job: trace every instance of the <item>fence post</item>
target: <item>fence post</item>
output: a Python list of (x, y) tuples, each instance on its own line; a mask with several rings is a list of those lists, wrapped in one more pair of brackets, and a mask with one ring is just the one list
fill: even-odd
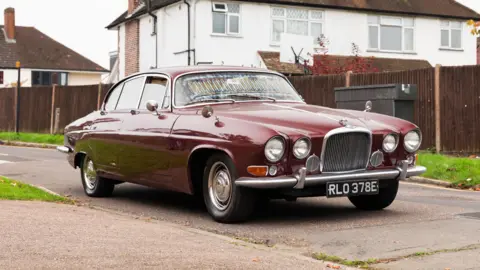
[(441, 152), (441, 110), (440, 89), (440, 82), (441, 66), (442, 65), (438, 64), (435, 67), (435, 85), (434, 89), (435, 109), (435, 144), (436, 152), (439, 153)]
[(101, 109), (100, 108), (101, 102), (101, 99), (102, 85), (100, 82), (98, 88), (97, 104), (97, 110)]
[(59, 129), (60, 112), (60, 108), (56, 108), (55, 111), (55, 119), (54, 130), (54, 134), (57, 134)]
[(50, 134), (53, 134), (54, 132), (54, 128), (55, 110), (55, 98), (56, 86), (57, 85), (53, 84), (52, 91), (52, 98), (51, 113), (50, 130)]
[(346, 82), (345, 87), (350, 87), (351, 83), (350, 82), (350, 77), (353, 72), (350, 70), (348, 71), (347, 71), (345, 75), (346, 77)]

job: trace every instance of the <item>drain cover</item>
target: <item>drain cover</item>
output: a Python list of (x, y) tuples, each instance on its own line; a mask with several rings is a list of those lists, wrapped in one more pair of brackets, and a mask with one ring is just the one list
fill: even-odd
[(469, 213), (459, 214), (459, 216), (468, 218), (479, 219), (480, 221), (480, 212), (472, 212), (474, 213)]

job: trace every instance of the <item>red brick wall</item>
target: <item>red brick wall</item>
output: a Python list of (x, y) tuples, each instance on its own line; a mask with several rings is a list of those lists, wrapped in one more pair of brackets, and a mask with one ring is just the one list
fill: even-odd
[(139, 20), (133, 20), (126, 23), (125, 26), (126, 27), (125, 32), (125, 76), (128, 76), (139, 71)]

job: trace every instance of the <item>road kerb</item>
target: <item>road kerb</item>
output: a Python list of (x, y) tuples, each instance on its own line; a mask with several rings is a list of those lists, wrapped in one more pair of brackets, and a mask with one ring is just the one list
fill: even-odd
[(57, 149), (55, 148), (59, 145), (48, 144), (32, 143), (27, 142), (9, 141), (1, 141), (0, 139), (0, 145), (12, 146), (29, 147), (33, 148), (52, 149)]
[(445, 181), (433, 179), (422, 177), (414, 176), (416, 177), (411, 177), (404, 180), (403, 181), (407, 182), (423, 184), (426, 184), (450, 188), (452, 187), (452, 183)]

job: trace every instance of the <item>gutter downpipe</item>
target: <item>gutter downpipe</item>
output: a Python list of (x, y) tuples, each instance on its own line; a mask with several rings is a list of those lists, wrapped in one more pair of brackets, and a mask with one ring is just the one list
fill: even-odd
[(152, 68), (157, 68), (158, 66), (158, 42), (157, 27), (157, 23), (158, 19), (156, 15), (152, 12), (151, 0), (146, 0), (147, 7), (147, 11), (149, 15), (153, 18), (153, 29), (151, 35), (151, 36), (155, 36), (155, 66)]
[(190, 11), (191, 7), (190, 2), (189, 4), (187, 0), (184, 0), (184, 2), (187, 6), (187, 16), (188, 16), (187, 20), (188, 26), (187, 25), (188, 31), (188, 40), (187, 38), (188, 45), (187, 43), (188, 47), (187, 49), (188, 55), (188, 64), (190, 67), (191, 63), (191, 53), (190, 55), (191, 49), (191, 26)]

